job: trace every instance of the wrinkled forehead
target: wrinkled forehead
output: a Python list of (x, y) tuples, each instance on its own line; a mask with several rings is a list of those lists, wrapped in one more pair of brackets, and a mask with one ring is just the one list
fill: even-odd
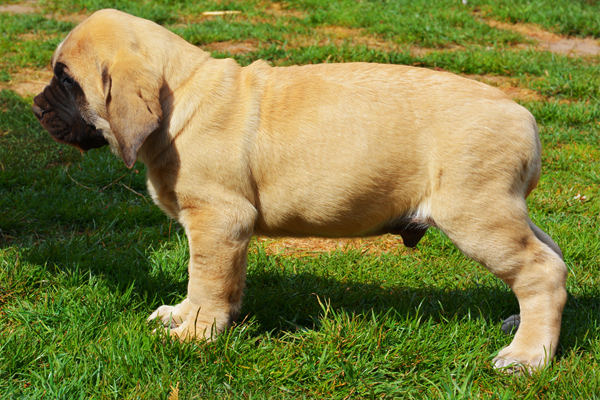
[(89, 17), (72, 30), (62, 42), (58, 46), (52, 58), (52, 64), (53, 68), (58, 62), (64, 63), (68, 60), (78, 60), (79, 64), (85, 65), (85, 63), (93, 62), (95, 58), (111, 59), (119, 46), (123, 45), (124, 32), (128, 24), (126, 20), (126, 15), (102, 12), (98, 12)]
[(80, 25), (69, 33), (65, 39), (59, 44), (53, 55), (51, 63), (53, 68), (55, 67), (58, 62), (64, 63), (68, 60), (80, 60), (84, 62), (93, 55), (95, 51), (93, 43), (93, 40), (90, 40), (90, 36), (84, 26)]

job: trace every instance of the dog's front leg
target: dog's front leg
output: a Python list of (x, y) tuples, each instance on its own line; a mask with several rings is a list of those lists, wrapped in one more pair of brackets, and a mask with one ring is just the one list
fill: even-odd
[(181, 210), (179, 218), (186, 230), (189, 242), (190, 253), (188, 295), (185, 301), (174, 307), (162, 306), (152, 314), (151, 318), (160, 318), (165, 325), (172, 327), (170, 334), (184, 340), (196, 338), (211, 339), (224, 330), (237, 318), (240, 310), (246, 272), (246, 254), (249, 241), (252, 235), (256, 212), (252, 205), (242, 200), (237, 202), (223, 200), (221, 204), (186, 207)]

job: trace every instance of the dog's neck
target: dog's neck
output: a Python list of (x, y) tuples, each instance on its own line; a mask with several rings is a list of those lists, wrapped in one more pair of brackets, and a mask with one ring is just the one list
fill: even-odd
[[(160, 94), (160, 102), (163, 114), (160, 126), (144, 143), (138, 154), (139, 159), (147, 164), (156, 162), (164, 150), (184, 132), (188, 121), (193, 118), (200, 118), (208, 122), (214, 118), (214, 114), (220, 112), (214, 104), (226, 106), (232, 103), (225, 98), (236, 96), (238, 92), (239, 78), (242, 68), (232, 59), (211, 59), (210, 54), (187, 43), (188, 47), (177, 53), (164, 58), (169, 61), (163, 67), (163, 83)], [(240, 110), (230, 110), (234, 113)]]

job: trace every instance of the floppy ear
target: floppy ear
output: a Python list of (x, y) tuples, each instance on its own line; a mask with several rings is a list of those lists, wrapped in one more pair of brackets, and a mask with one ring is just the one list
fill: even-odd
[(162, 110), (159, 101), (160, 89), (162, 85), (162, 77), (154, 74), (139, 60), (120, 60), (111, 66), (109, 70), (103, 73), (108, 119), (113, 133), (118, 143), (121, 155), (127, 167), (132, 168), (137, 158), (137, 154), (145, 139), (158, 127), (162, 117)]

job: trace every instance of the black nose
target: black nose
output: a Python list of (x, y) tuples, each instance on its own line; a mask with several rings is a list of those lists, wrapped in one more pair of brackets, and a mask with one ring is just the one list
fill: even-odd
[(41, 109), (41, 108), (34, 104), (32, 107), (32, 110), (35, 116), (40, 120), (42, 119), (45, 113), (45, 111)]

